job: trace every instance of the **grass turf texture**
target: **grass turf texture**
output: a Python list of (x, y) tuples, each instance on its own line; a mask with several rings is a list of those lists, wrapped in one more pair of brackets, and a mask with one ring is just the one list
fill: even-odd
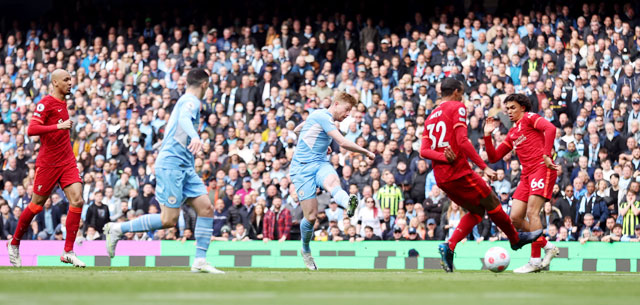
[(553, 272), (519, 275), (509, 272), (494, 274), (488, 271), (464, 271), (447, 274), (440, 270), (413, 270), (409, 271), (377, 270), (323, 270), (312, 272), (300, 269), (225, 269), (227, 275), (193, 274), (186, 268), (170, 268), (98, 267), (82, 269), (59, 267), (24, 267), (19, 269), (2, 267), (0, 271), (0, 304), (154, 304), (288, 304), (303, 305), (326, 304), (330, 305), (343, 304), (383, 304), (387, 305), (436, 303), (443, 304), (495, 305), (502, 304), (532, 304), (536, 302), (546, 302), (540, 304), (634, 304), (640, 295), (640, 273)]

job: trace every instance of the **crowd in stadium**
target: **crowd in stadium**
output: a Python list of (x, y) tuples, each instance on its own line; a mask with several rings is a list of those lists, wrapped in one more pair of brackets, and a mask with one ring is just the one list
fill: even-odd
[[(128, 221), (146, 213), (159, 213), (159, 204), (155, 197), (154, 164), (173, 105), (185, 91), (185, 74), (195, 66), (210, 70), (212, 83), (204, 99), (199, 132), (206, 145), (196, 157), (196, 170), (209, 188), (209, 197), (215, 208), (213, 239), (217, 241), (274, 240), (299, 240), (302, 211), (287, 172), (298, 139), (293, 129), (316, 109), (328, 107), (334, 92), (345, 91), (361, 102), (339, 126), (346, 138), (378, 154), (374, 162), (333, 145), (327, 156), (340, 175), (342, 187), (362, 199), (355, 217), (349, 218), (328, 193), (318, 190), (319, 212), (315, 228), (315, 241), (408, 240), (447, 240), (465, 212), (437, 188), (430, 163), (419, 156), (424, 120), (439, 103), (439, 81), (448, 76), (464, 82), (470, 140), (486, 162), (482, 128), (487, 117), (499, 119), (502, 127), (493, 133), (494, 142), (500, 143), (512, 125), (501, 104), (508, 93), (524, 93), (532, 100), (533, 110), (558, 127), (552, 158), (561, 165), (552, 200), (539, 212), (549, 241), (637, 242), (640, 237), (640, 23), (637, 4), (608, 6), (605, 2), (572, 7), (556, 6), (498, 16), (477, 12), (458, 17), (446, 11), (429, 19), (418, 12), (397, 32), (382, 20), (339, 14), (298, 19), (266, 16), (240, 24), (213, 27), (211, 21), (188, 23), (151, 19), (65, 26), (59, 22), (19, 24), (0, 34), (0, 74), (2, 194), (0, 201), (0, 240), (12, 237), (20, 214), (32, 197), (38, 138), (26, 136), (26, 128), (39, 101), (50, 92), (50, 73), (60, 67), (72, 74), (73, 87), (67, 103), (74, 124), (71, 131), (72, 145), (83, 180), (84, 206), (80, 233), (85, 240), (103, 239), (103, 225), (110, 221)], [(59, 188), (36, 218), (24, 239), (59, 240), (65, 237), (65, 214), (68, 204)], [(511, 196), (519, 182), (521, 168), (516, 155), (510, 154), (491, 166), (499, 175), (491, 184), (508, 214)], [(126, 233), (130, 240), (192, 240), (196, 216), (193, 209), (184, 205), (177, 227), (148, 233)], [(486, 216), (468, 239), (473, 240), (507, 240)]]

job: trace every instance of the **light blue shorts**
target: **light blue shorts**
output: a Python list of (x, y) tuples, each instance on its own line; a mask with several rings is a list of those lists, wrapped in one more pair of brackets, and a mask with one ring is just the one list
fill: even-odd
[(324, 180), (331, 174), (338, 176), (334, 168), (329, 162), (324, 161), (322, 162), (316, 162), (303, 164), (295, 162), (292, 163), (290, 169), (290, 176), (295, 188), (299, 201), (314, 198), (316, 197), (316, 191), (317, 187), (323, 187)]
[(170, 208), (179, 208), (186, 199), (199, 197), (199, 196), (208, 194), (207, 190), (201, 178), (198, 176), (193, 168), (189, 169), (183, 169), (181, 168), (175, 169), (155, 168), (157, 184), (156, 187), (156, 197), (159, 203)]

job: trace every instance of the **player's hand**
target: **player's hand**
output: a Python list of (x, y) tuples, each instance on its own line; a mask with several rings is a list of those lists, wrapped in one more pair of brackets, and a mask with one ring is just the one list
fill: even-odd
[(69, 119), (61, 123), (57, 124), (57, 129), (62, 130), (67, 130), (71, 128), (72, 126), (72, 121)]
[(370, 160), (374, 161), (372, 160), (375, 160), (376, 156), (373, 152), (369, 151), (367, 152), (367, 156)]
[(444, 153), (446, 158), (449, 163), (453, 163), (455, 161), (456, 157), (456, 155), (450, 147), (446, 147)]
[(490, 167), (486, 167), (484, 170), (484, 174), (492, 180), (490, 181), (495, 181), (497, 177), (497, 173), (492, 169)]
[(499, 121), (497, 121), (492, 117), (488, 117), (486, 120), (484, 127), (484, 135), (487, 136), (491, 135), (491, 134), (499, 125)]
[(544, 163), (547, 168), (552, 169), (558, 171), (559, 171), (561, 166), (553, 163), (553, 161), (550, 157), (545, 155), (544, 158)]
[(202, 141), (198, 138), (193, 138), (188, 146), (188, 150), (193, 154), (195, 155), (196, 154), (202, 149), (203, 145)]

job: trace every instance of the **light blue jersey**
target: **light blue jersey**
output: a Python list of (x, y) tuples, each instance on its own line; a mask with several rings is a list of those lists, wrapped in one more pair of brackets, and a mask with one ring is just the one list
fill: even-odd
[(155, 167), (158, 168), (174, 169), (180, 167), (185, 168), (194, 168), (194, 156), (187, 148), (192, 138), (198, 137), (197, 129), (200, 117), (200, 107), (201, 101), (194, 95), (187, 93), (180, 98), (174, 107), (166, 127), (162, 144)]
[(201, 102), (196, 96), (187, 93), (181, 97), (175, 105), (166, 128), (163, 141), (157, 161), (155, 165), (157, 182), (156, 197), (161, 204), (171, 208), (178, 208), (187, 198), (195, 198), (208, 193), (202, 180), (196, 173), (194, 167), (194, 156), (187, 148), (191, 140), (198, 137), (197, 128), (200, 117), (200, 106)]
[(327, 151), (332, 139), (328, 133), (336, 129), (333, 118), (327, 109), (315, 110), (311, 115), (309, 115), (302, 128), (290, 168), (290, 175), (300, 201), (316, 197), (316, 187), (322, 187), (326, 178), (331, 175), (338, 175), (333, 167), (327, 160)]
[(321, 161), (326, 161), (327, 157), (327, 150), (332, 140), (328, 133), (337, 129), (331, 115), (327, 109), (320, 109), (322, 110), (317, 110), (310, 114), (305, 122), (300, 134), (292, 161), (303, 164)]

